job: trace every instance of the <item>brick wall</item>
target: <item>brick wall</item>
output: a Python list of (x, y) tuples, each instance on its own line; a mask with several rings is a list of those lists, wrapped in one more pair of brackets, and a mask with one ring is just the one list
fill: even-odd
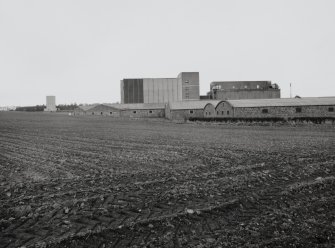
[[(335, 108), (335, 106), (299, 106), (295, 107), (272, 107), (242, 108), (235, 108), (234, 111), (235, 112), (234, 117), (247, 117), (254, 118), (279, 117), (285, 118), (294, 117), (335, 117), (335, 112), (329, 112), (329, 108)], [(301, 108), (301, 112), (297, 112), (297, 108)], [(266, 111), (264, 111), (267, 110), (267, 114)]]
[(234, 112), (232, 107), (229, 103), (225, 102), (220, 102), (216, 107), (216, 117), (220, 117), (224, 118), (227, 117), (229, 118), (234, 117)]
[(132, 110), (122, 110), (121, 113), (121, 117), (141, 118), (160, 118), (165, 117), (165, 110), (163, 109), (151, 109), (153, 110), (148, 109), (142, 110), (134, 109)]
[[(199, 118), (203, 118), (204, 117), (204, 113), (203, 109), (197, 109), (193, 110), (191, 109), (189, 110), (171, 110), (169, 115), (170, 117), (170, 119), (177, 120), (182, 120), (186, 118), (187, 119), (191, 117)], [(190, 112), (194, 111), (193, 112), (193, 113)]]
[(203, 112), (203, 117), (207, 118), (211, 118), (216, 117), (216, 113), (215, 106), (212, 104), (210, 103), (206, 105)]

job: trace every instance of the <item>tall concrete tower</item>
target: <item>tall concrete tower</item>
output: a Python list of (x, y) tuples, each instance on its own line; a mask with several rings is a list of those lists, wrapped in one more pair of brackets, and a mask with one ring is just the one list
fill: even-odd
[(46, 96), (46, 107), (45, 111), (47, 111), (52, 112), (57, 110), (56, 105), (56, 103), (55, 96)]

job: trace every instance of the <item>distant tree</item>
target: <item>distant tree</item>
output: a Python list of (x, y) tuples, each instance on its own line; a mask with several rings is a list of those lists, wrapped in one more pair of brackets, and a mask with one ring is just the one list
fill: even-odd
[(60, 104), (56, 106), (58, 110), (63, 111), (70, 111), (75, 109), (79, 106), (75, 103), (70, 103), (72, 104)]
[(20, 107), (16, 107), (15, 111), (23, 111), (32, 112), (45, 111), (43, 110), (47, 107), (44, 105), (37, 105), (35, 106), (28, 106)]

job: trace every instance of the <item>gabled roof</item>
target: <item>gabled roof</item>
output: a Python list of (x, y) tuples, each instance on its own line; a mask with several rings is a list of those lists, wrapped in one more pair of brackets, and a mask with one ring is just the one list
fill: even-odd
[(204, 109), (205, 106), (209, 103), (213, 104), (215, 106), (221, 101), (215, 100), (198, 100), (196, 101), (188, 101), (170, 102), (169, 105), (170, 109), (173, 110), (180, 110), (197, 109)]
[(137, 104), (104, 104), (105, 106), (109, 106), (117, 109), (124, 110), (139, 110), (144, 109), (142, 110), (157, 109), (164, 109), (165, 107), (165, 103), (139, 103)]
[(304, 98), (288, 98), (266, 99), (252, 99), (236, 100), (232, 100), (220, 101), (223, 102), (227, 102), (231, 105), (236, 108), (247, 107), (271, 107), (298, 106), (312, 106), (331, 105), (335, 105), (335, 97), (308, 97)]
[(88, 111), (90, 109), (95, 107), (99, 105), (100, 104), (89, 104), (91, 105), (86, 105), (78, 106), (77, 110)]
[(99, 111), (104, 110), (102, 111), (106, 110), (110, 111), (112, 110), (116, 111), (114, 110), (118, 110), (119, 109), (114, 106), (112, 106), (108, 104), (99, 104), (89, 109), (89, 111)]

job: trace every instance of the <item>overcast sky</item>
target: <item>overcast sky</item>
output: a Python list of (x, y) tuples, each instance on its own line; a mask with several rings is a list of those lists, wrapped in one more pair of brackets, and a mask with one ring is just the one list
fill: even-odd
[(57, 104), (64, 103), (78, 103), (113, 102), (120, 101), (120, 80), (124, 78), (145, 77), (176, 77), (180, 71), (200, 71), (200, 94), (206, 94), (211, 81), (238, 80), (269, 80), (279, 84), (282, 91), (282, 97), (290, 97), (290, 83), (292, 83), (293, 95), (308, 96), (335, 96), (335, 0), (171, 0), (35, 0), (0, 0), (0, 106), (9, 105), (28, 105), (45, 104), (45, 95), (55, 95)]

